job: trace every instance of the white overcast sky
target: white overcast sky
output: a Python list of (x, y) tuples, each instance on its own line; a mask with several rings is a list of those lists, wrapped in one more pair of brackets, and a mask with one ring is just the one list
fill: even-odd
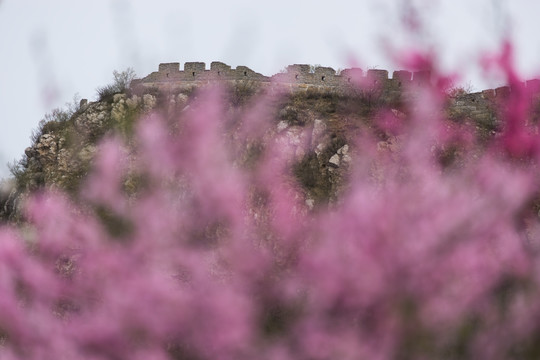
[[(0, 0), (0, 178), (8, 175), (6, 162), (21, 158), (25, 148), (30, 145), (30, 133), (47, 112), (72, 100), (76, 93), (82, 98), (95, 99), (96, 88), (111, 83), (113, 70), (123, 70), (131, 66), (140, 77), (157, 70), (159, 62), (222, 61), (232, 66), (245, 65), (266, 75), (271, 75), (292, 63), (319, 64), (336, 68), (348, 68), (352, 57), (363, 67), (394, 70), (398, 67), (389, 60), (381, 43), (403, 48), (413, 44), (418, 47), (431, 47), (438, 55), (443, 69), (465, 71), (465, 82), (470, 81), (476, 90), (501, 85), (500, 79), (482, 79), (478, 70), (478, 56), (483, 51), (495, 51), (504, 34), (510, 34), (515, 43), (517, 63), (524, 79), (540, 75), (540, 0), (335, 0), (331, 1), (305, 0), (228, 0), (184, 1), (100, 0), (86, 1), (64, 0)], [(423, 29), (415, 34), (408, 34), (402, 25), (403, 16), (412, 9), (418, 9)]]

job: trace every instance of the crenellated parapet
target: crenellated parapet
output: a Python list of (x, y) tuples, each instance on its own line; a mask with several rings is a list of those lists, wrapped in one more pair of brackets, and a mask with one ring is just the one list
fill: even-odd
[(152, 87), (163, 88), (180, 86), (198, 85), (214, 81), (227, 81), (250, 80), (264, 82), (270, 81), (270, 78), (256, 72), (245, 66), (239, 66), (234, 69), (230, 66), (221, 62), (212, 62), (207, 70), (205, 62), (186, 62), (182, 71), (179, 63), (163, 63), (159, 65), (158, 70), (141, 79), (134, 79), (131, 86), (136, 87), (140, 86), (145, 87)]
[(358, 83), (373, 84), (398, 88), (405, 84), (411, 84), (429, 81), (429, 73), (400, 71), (395, 71), (390, 79), (387, 70), (372, 69), (365, 72), (361, 69), (357, 68), (346, 69), (339, 72), (330, 67), (316, 67), (304, 64), (294, 64), (287, 67), (285, 72), (279, 73), (269, 77), (256, 72), (245, 66), (238, 66), (234, 68), (222, 62), (212, 62), (208, 70), (204, 62), (186, 62), (180, 71), (180, 63), (163, 63), (159, 65), (158, 70), (141, 79), (136, 79), (132, 82), (132, 86), (154, 87), (163, 87), (197, 85), (214, 81), (240, 81), (247, 80), (265, 83), (277, 83), (293, 86), (297, 85), (301, 87), (306, 86), (341, 88), (346, 89)]
[[(245, 66), (238, 66), (234, 68), (222, 62), (211, 62), (209, 69), (204, 62), (186, 62), (181, 71), (179, 63), (160, 63), (158, 70), (141, 79), (134, 79), (131, 84), (131, 88), (155, 88), (166, 91), (181, 88), (201, 86), (213, 82), (235, 82), (250, 81), (269, 86), (285, 86), (293, 90), (305, 90), (311, 88), (326, 88), (332, 91), (347, 91), (353, 89), (371, 90), (376, 91), (378, 96), (390, 103), (398, 102), (411, 96), (414, 97), (418, 86), (432, 83), (431, 73), (427, 71), (418, 71), (414, 72), (403, 70), (394, 71), (390, 78), (388, 70), (372, 69), (365, 71), (359, 68), (351, 68), (337, 71), (330, 67), (313, 66), (305, 64), (295, 64), (287, 66), (283, 72), (270, 76), (260, 74)], [(451, 97), (451, 106), (460, 114), (470, 114), (482, 117), (492, 113), (491, 109), (508, 96), (513, 90), (506, 86), (474, 93), (465, 93)], [(532, 94), (538, 94), (540, 90), (540, 80), (535, 79), (523, 83), (523, 89)]]
[(508, 104), (507, 100), (513, 92), (517, 91), (524, 92), (529, 100), (532, 110), (540, 103), (540, 80), (534, 79), (519, 84), (519, 89), (508, 86), (504, 86), (493, 89), (487, 89), (479, 92), (458, 94), (451, 97), (450, 106), (449, 108), (453, 117), (462, 118), (473, 118), (481, 122), (488, 123), (492, 123), (496, 117), (498, 112), (505, 109)]
[(430, 77), (428, 72), (421, 72), (395, 71), (391, 79), (387, 70), (372, 69), (365, 71), (359, 68), (349, 68), (338, 72), (330, 67), (313, 67), (303, 64), (294, 64), (287, 67), (285, 72), (274, 75), (270, 78), (279, 83), (306, 85), (311, 85), (327, 87), (333, 87), (346, 89), (359, 84), (368, 86), (373, 85), (380, 87), (398, 88), (403, 85), (423, 83), (430, 81)]

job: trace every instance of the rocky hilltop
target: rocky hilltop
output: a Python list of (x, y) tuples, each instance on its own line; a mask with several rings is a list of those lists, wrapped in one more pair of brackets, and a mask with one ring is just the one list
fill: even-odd
[[(186, 63), (183, 71), (179, 71), (179, 63), (159, 65), (159, 71), (121, 86), (111, 87), (100, 93), (100, 99), (94, 103), (83, 99), (73, 111), (58, 110), (41, 123), (23, 157), (12, 169), (15, 181), (3, 184), (0, 201), (0, 218), (18, 222), (21, 218), (20, 208), (28, 193), (43, 187), (57, 187), (65, 190), (75, 197), (91, 165), (99, 140), (108, 134), (117, 134), (134, 147), (132, 134), (137, 123), (145, 114), (156, 112), (172, 123), (179, 117), (197, 95), (200, 88), (218, 80), (225, 84), (227, 129), (225, 136), (234, 138), (235, 126), (260, 95), (276, 93), (276, 88), (286, 88), (272, 102), (273, 109), (268, 120), (272, 125), (273, 132), (286, 134), (293, 142), (309, 141), (310, 152), (298, 154), (294, 168), (294, 175), (305, 191), (306, 203), (312, 207), (335, 201), (343, 184), (343, 180), (355, 151), (349, 139), (364, 127), (377, 128), (376, 119), (381, 109), (388, 109), (395, 118), (406, 118), (410, 110), (410, 100), (415, 97), (415, 89), (422, 84), (429, 86), (429, 74), (423, 73), (395, 72), (390, 80), (386, 71), (374, 70), (363, 73), (358, 69), (349, 69), (338, 73), (330, 68), (311, 68), (307, 65), (290, 65), (285, 73), (265, 77), (243, 66), (235, 69), (221, 63), (212, 63), (210, 70), (206, 70), (204, 63)], [(475, 93), (455, 91), (447, 96), (445, 107), (447, 117), (456, 122), (469, 122), (477, 128), (479, 137), (489, 137), (497, 131), (497, 103), (511, 91), (507, 87)], [(239, 166), (250, 167), (265, 144), (247, 144), (245, 150), (237, 159)], [(392, 151), (398, 147), (398, 139), (380, 130), (381, 149)], [(126, 178), (125, 191), (136, 193), (133, 179)], [(352, 85), (358, 79), (365, 82), (361, 89)]]

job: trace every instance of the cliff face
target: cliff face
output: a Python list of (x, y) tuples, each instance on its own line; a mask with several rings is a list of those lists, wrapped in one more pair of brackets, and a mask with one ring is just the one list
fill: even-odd
[(132, 96), (128, 98), (126, 94), (118, 94), (110, 101), (100, 101), (89, 103), (83, 99), (78, 109), (68, 116), (55, 116), (49, 117), (49, 121), (42, 121), (33, 138), (33, 144), (25, 150), (24, 156), (12, 170), (15, 176), (15, 182), (8, 186), (8, 195), (4, 196), (0, 216), (11, 219), (18, 219), (20, 215), (20, 209), (26, 194), (44, 187), (56, 187), (75, 194), (88, 171), (99, 139), (109, 132), (121, 132), (134, 115), (152, 109), (155, 105), (155, 97), (146, 94), (144, 97)]
[[(79, 108), (68, 116), (53, 118), (40, 124), (32, 145), (26, 149), (23, 158), (13, 170), (15, 182), (3, 185), (0, 198), (0, 218), (20, 220), (20, 209), (26, 194), (43, 187), (58, 187), (75, 196), (89, 171), (99, 140), (108, 134), (121, 135), (135, 154), (132, 135), (138, 121), (150, 112), (156, 112), (172, 125), (179, 120), (205, 82), (189, 81), (174, 87), (180, 75), (177, 64), (173, 68), (161, 64), (160, 71), (136, 82), (124, 93), (115, 94), (96, 102), (81, 101)], [(399, 139), (377, 128), (377, 117), (383, 108), (395, 120), (405, 120), (410, 109), (410, 99), (415, 97), (414, 92), (398, 88), (397, 81), (408, 75), (398, 72), (393, 78), (363, 91), (342, 91), (331, 86), (297, 83), (272, 101), (272, 109), (268, 120), (271, 124), (268, 139), (277, 134), (283, 135), (291, 142), (300, 146), (293, 168), (294, 176), (305, 192), (306, 204), (311, 207), (336, 201), (356, 150), (351, 142), (352, 137), (367, 127), (379, 133), (381, 151), (395, 151), (399, 146)], [(261, 75), (240, 67), (234, 70), (215, 63), (210, 72), (223, 76), (250, 77), (255, 79), (233, 79), (227, 82), (225, 103), (227, 108), (224, 116), (227, 123), (225, 136), (234, 141), (237, 122), (249, 111), (258, 95), (272, 93), (267, 81), (256, 81)], [(498, 93), (485, 92), (471, 94), (463, 93), (448, 97), (445, 111), (450, 119), (457, 122), (470, 122), (476, 126), (481, 137), (489, 137), (497, 131), (496, 99), (505, 95), (500, 89)], [(237, 163), (241, 166), (251, 167), (267, 144), (250, 142), (238, 156)], [(302, 81), (329, 70), (325, 68), (312, 73), (300, 66), (288, 67), (288, 73), (300, 72), (301, 77), (292, 77), (293, 81)], [(189, 66), (191, 77), (201, 76), (205, 65)], [(332, 76), (341, 78), (350, 75), (351, 71)], [(299, 144), (307, 144), (307, 152)], [(285, 73), (276, 77), (286, 77)]]
[[(91, 167), (91, 163), (101, 137), (114, 134), (124, 138), (129, 147), (134, 147), (132, 135), (137, 122), (147, 114), (155, 112), (172, 123), (182, 116), (182, 111), (187, 109), (197, 92), (192, 89), (186, 92), (162, 93), (117, 94), (105, 101), (90, 102), (82, 101), (79, 108), (67, 120), (42, 123), (32, 145), (25, 150), (25, 154), (14, 171), (16, 181), (5, 186), (0, 217), (18, 221), (21, 214), (20, 209), (27, 194), (40, 188), (47, 187), (61, 188), (75, 197)], [(291, 142), (299, 144), (309, 140), (314, 152), (309, 154), (298, 152), (295, 173), (306, 190), (307, 202), (312, 205), (333, 200), (344, 168), (348, 166), (350, 154), (338, 112), (344, 112), (340, 105), (341, 99), (327, 93), (320, 92), (307, 94), (291, 94), (276, 102), (277, 107), (272, 112), (272, 133), (286, 136)], [(249, 105), (249, 101), (261, 89), (251, 84), (238, 84), (227, 91), (227, 121), (235, 123)], [(237, 162), (240, 166), (252, 166), (264, 144), (250, 142), (238, 157)], [(235, 130), (233, 124), (224, 135), (233, 140)], [(130, 180), (126, 179), (127, 188)]]

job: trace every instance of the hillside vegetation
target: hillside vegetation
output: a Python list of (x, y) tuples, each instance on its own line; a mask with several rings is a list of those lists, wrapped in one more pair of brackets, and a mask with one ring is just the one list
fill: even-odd
[[(4, 191), (0, 215), (2, 219), (20, 220), (20, 207), (27, 194), (41, 188), (55, 187), (66, 191), (76, 198), (81, 185), (89, 171), (98, 144), (104, 137), (116, 135), (131, 143), (134, 129), (141, 117), (150, 114), (160, 114), (171, 124), (171, 131), (200, 90), (195, 87), (189, 87), (171, 92), (161, 92), (157, 88), (143, 89), (136, 92), (129, 88), (129, 83), (134, 77), (133, 71), (129, 69), (123, 72), (114, 72), (114, 82), (98, 89), (98, 101), (90, 102), (83, 100), (69, 104), (46, 115), (32, 135), (32, 142), (19, 161), (10, 166), (16, 185), (5, 186), (10, 190)], [(297, 158), (294, 168), (295, 177), (304, 190), (309, 203), (326, 204), (336, 200), (350, 161), (349, 151), (354, 151), (353, 140), (366, 128), (375, 132), (383, 147), (396, 148), (396, 137), (386, 130), (380, 120), (399, 121), (407, 117), (413, 102), (405, 100), (406, 96), (386, 97), (382, 91), (360, 90), (348, 93), (338, 92), (331, 88), (313, 87), (286, 91), (274, 98), (265, 113), (257, 115), (271, 125), (274, 132), (285, 132), (299, 141), (307, 129), (311, 130), (310, 139), (301, 139), (310, 142), (308, 151)], [(242, 119), (251, 112), (259, 99), (264, 97), (267, 90), (255, 81), (237, 81), (226, 85), (224, 102), (227, 112), (223, 119), (227, 130), (223, 135), (230, 138), (234, 137)], [(462, 105), (469, 94), (459, 89), (451, 89), (446, 97), (446, 110), (449, 120), (459, 124), (467, 123), (476, 128), (477, 134), (480, 138), (486, 139), (492, 136), (497, 128), (496, 109), (491, 108), (475, 114)], [(239, 157), (238, 162), (252, 165), (265, 147), (263, 143), (249, 143)], [(455, 148), (441, 154), (441, 161), (450, 163), (455, 154)], [(134, 191), (130, 186), (132, 179), (126, 179), (126, 191)]]

